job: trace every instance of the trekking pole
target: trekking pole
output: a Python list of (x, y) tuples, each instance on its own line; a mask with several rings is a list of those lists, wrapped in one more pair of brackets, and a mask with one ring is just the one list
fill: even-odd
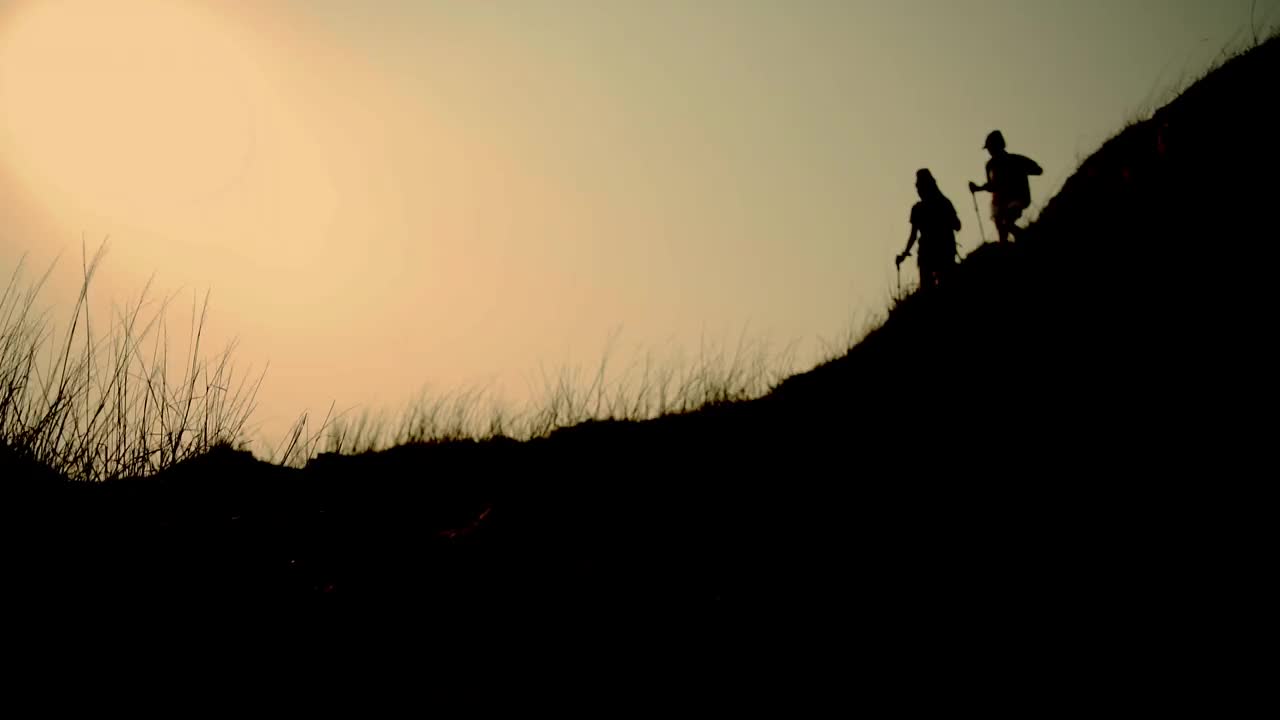
[(985, 230), (981, 218), (981, 214), (976, 201), (976, 194), (971, 190), (971, 197), (977, 218), (981, 237), (984, 244), (986, 243)]

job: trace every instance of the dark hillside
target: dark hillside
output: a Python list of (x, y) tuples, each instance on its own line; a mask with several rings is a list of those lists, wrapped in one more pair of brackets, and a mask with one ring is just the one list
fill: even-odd
[(1119, 627), (1156, 634), (1174, 608), (1160, 602), (1194, 568), (1230, 573), (1230, 563), (1206, 554), (1204, 539), (1247, 542), (1247, 524), (1227, 533), (1206, 488), (1250, 478), (1250, 429), (1271, 398), (1270, 301), (1278, 115), (1269, 90), (1280, 75), (1280, 43), (1274, 40), (1227, 62), (1149, 118), (1125, 128), (1082, 165), (1016, 244), (977, 248), (938, 294), (905, 298), (883, 325), (841, 358), (786, 381), (764, 398), (646, 422), (590, 422), (529, 443), (502, 440), (408, 446), (357, 456), (320, 456), (303, 471), (275, 467), (226, 449), (149, 478), (80, 486), (41, 476), (14, 451), (0, 458), (22, 571), (14, 576), (17, 596), (189, 603), (213, 599), (332, 595), (435, 617), (443, 608), (556, 609), (613, 614), (669, 610), (701, 617), (823, 622), (833, 631), (898, 648), (962, 635), (985, 643), (1072, 644)]

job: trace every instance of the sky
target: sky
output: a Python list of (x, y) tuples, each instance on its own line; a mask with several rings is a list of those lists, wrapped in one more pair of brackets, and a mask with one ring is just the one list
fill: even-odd
[(35, 275), (58, 259), (44, 298), (57, 318), (79, 284), (81, 245), (109, 247), (92, 289), (94, 307), (128, 304), (152, 281), (151, 298), (173, 297), (177, 328), (187, 328), (192, 297), (210, 293), (207, 349), (235, 340), (238, 364), (265, 370), (254, 427), (269, 443), (304, 411), (398, 406), (422, 389), (446, 393), (480, 385), (517, 403), (542, 389), (544, 376), (599, 363), (610, 344), (618, 366), (646, 352), (670, 359), (741, 339), (792, 350), (796, 370), (810, 368), (826, 346), (885, 313), (897, 282), (892, 258), (906, 245), (916, 169), (929, 168), (960, 213), (962, 254), (983, 243), (966, 182), (982, 179), (985, 134), (1000, 128), (1012, 151), (1033, 157), (1046, 171), (1032, 182), (1031, 219), (1084, 158), (1125, 125), (1162, 104), (1224, 52), (1280, 23), (1280, 0), (645, 0), (454, 0), (257, 0), (0, 0), (0, 271), (7, 277), (24, 253)]

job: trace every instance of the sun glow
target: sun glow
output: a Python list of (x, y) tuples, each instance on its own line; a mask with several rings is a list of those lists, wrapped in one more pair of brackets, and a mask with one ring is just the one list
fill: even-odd
[(155, 0), (119, 0), (108, 3), (62, 0), (21, 6), (5, 22), (0, 32), (0, 101), (3, 105), (3, 139), (10, 168), (34, 186), (35, 194), (63, 207), (68, 202), (86, 211), (100, 214), (186, 212), (211, 202), (234, 187), (252, 159), (255, 125), (247, 69), (230, 38), (219, 34), (217, 25), (191, 5)]

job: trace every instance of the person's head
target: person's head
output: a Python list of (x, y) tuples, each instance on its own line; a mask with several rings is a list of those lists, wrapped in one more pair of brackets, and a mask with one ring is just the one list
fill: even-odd
[(936, 182), (929, 169), (919, 169), (916, 174), (916, 186), (919, 196), (923, 199), (935, 195), (939, 192)]
[(992, 130), (987, 136), (983, 147), (993, 156), (1003, 153), (1006, 147), (1005, 141), (1000, 130)]

